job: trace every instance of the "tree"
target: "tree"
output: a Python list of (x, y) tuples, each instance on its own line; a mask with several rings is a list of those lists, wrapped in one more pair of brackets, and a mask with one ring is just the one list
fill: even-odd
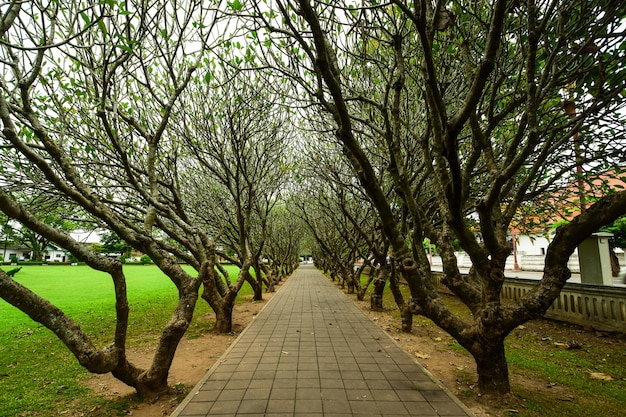
[(349, 169), (338, 159), (320, 152), (320, 146), (311, 143), (304, 165), (310, 167), (303, 174), (306, 178), (301, 186), (300, 196), (292, 198), (293, 210), (300, 216), (309, 229), (320, 251), (317, 261), (324, 266), (324, 270), (330, 274), (332, 280), (338, 279), (341, 287), (347, 286), (350, 294), (356, 292), (362, 300), (365, 290), (361, 288), (360, 277), (364, 263), (361, 268), (354, 269), (358, 259), (369, 259), (372, 249), (370, 238), (376, 223), (371, 221), (371, 207), (350, 181)]
[(114, 253), (118, 253), (122, 256), (127, 256), (129, 253), (129, 247), (115, 232), (111, 231), (105, 231), (101, 236), (101, 240), (102, 248), (105, 253), (109, 254)]
[[(371, 308), (375, 310), (383, 310), (383, 290), (389, 282), (396, 303), (402, 312), (404, 329), (409, 332), (412, 321), (410, 312), (397, 285), (396, 270), (393, 266), (394, 260), (389, 258), (389, 242), (380, 231), (380, 224), (374, 208), (355, 180), (352, 170), (348, 163), (333, 151), (334, 147), (323, 137), (319, 142), (309, 141), (302, 163), (301, 175), (306, 178), (301, 182), (306, 185), (300, 189), (300, 215), (311, 230), (311, 234), (316, 238), (318, 255), (316, 259), (333, 278), (339, 278), (342, 286), (346, 281), (349, 293), (356, 292), (358, 299), (362, 301), (371, 283), (375, 284), (370, 299)], [(361, 273), (369, 266), (370, 274), (364, 286), (360, 284)], [(376, 161), (379, 171), (383, 176), (385, 161), (379, 157)], [(387, 196), (392, 194), (392, 185), (390, 181), (381, 179), (385, 184)], [(407, 224), (405, 218), (398, 221), (406, 228)], [(354, 263), (358, 260), (364, 261), (358, 268)], [(344, 254), (350, 255), (343, 259)]]
[[(23, 192), (18, 195), (13, 194), (14, 198), (20, 199), (21, 204), (27, 206), (33, 212), (38, 213), (38, 217), (46, 224), (56, 229), (62, 230), (66, 232), (70, 232), (76, 228), (76, 217), (72, 209), (68, 207), (64, 199), (60, 196), (43, 195), (36, 191), (27, 194)], [(50, 239), (46, 236), (40, 234), (22, 225), (17, 225), (11, 226), (11, 223), (7, 223), (7, 234), (15, 243), (23, 245), (29, 248), (31, 252), (30, 260), (35, 261), (42, 261), (50, 243)]]
[[(505, 262), (511, 251), (507, 234), (518, 207), (542, 193), (559, 187), (570, 178), (581, 179), (581, 173), (604, 169), (606, 159), (616, 166), (624, 165), (622, 149), (624, 141), (623, 107), (625, 34), (619, 29), (624, 17), (624, 6), (615, 1), (543, 2), (520, 3), (501, 0), (489, 5), (478, 2), (409, 2), (394, 0), (391, 5), (365, 1), (359, 6), (341, 2), (312, 4), (309, 0), (289, 1), (271, 1), (274, 13), (256, 9), (256, 21), (268, 32), (258, 43), (281, 45), (282, 55), (267, 62), (283, 74), (288, 74), (332, 125), (338, 144), (375, 209), (399, 270), (410, 288), (412, 312), (428, 317), (454, 337), (476, 359), (480, 390), (485, 394), (504, 394), (510, 391), (503, 339), (517, 326), (544, 313), (570, 276), (566, 261), (583, 238), (626, 212), (626, 192), (606, 193), (571, 222), (560, 228), (548, 248), (543, 277), (532, 291), (512, 304), (502, 304), (500, 298)], [(437, 291), (424, 249), (409, 242), (422, 242), (425, 237), (435, 243), (444, 263), (444, 284), (470, 308), (473, 318), (463, 319), (448, 309)], [(473, 268), (468, 277), (460, 274), (452, 246), (455, 239), (472, 260)], [(384, 153), (385, 171), (394, 183), (393, 199), (385, 193), (375, 159)], [(406, 211), (411, 228), (402, 228), (397, 211)], [(578, 112), (564, 112), (570, 102), (575, 102)]]
[[(264, 89), (261, 78), (255, 73), (244, 74), (223, 65), (218, 68), (208, 68), (204, 79), (212, 78), (210, 86), (192, 91), (179, 115), (177, 135), (184, 140), (187, 152), (192, 162), (186, 164), (190, 169), (181, 168), (186, 178), (185, 193), (199, 198), (188, 205), (197, 225), (207, 231), (218, 246), (234, 250), (236, 257), (230, 257), (225, 249), (218, 253), (240, 267), (239, 275), (234, 282), (217, 274), (209, 275), (203, 287), (202, 298), (210, 304), (217, 317), (215, 328), (222, 333), (232, 332), (232, 311), (237, 293), (245, 282), (249, 282), (255, 290), (255, 299), (262, 300), (263, 274), (259, 262), (266, 239), (267, 217), (278, 200), (285, 176), (285, 168), (288, 164), (289, 153), (285, 151), (289, 140), (285, 127), (288, 121), (286, 112), (276, 104), (279, 97)], [(256, 272), (256, 280), (252, 278), (251, 270)]]
[(303, 240), (308, 236), (304, 231), (305, 227), (301, 220), (295, 215), (288, 210), (293, 206), (288, 200), (284, 205), (277, 205), (271, 212), (268, 218), (266, 232), (267, 241), (263, 251), (263, 256), (267, 261), (267, 265), (263, 264), (260, 267), (266, 267), (266, 272), (268, 283), (268, 289), (272, 290), (273, 286), (291, 274), (297, 267), (299, 263), (299, 257)]
[[(3, 127), (0, 139), (1, 210), (30, 229), (66, 248), (77, 258), (92, 267), (110, 273), (115, 290), (117, 318), (114, 342), (106, 348), (97, 349), (89, 336), (69, 317), (60, 310), (0, 272), (0, 296), (53, 331), (89, 371), (101, 373), (109, 372), (148, 398), (168, 390), (167, 376), (177, 346), (189, 325), (204, 277), (214, 269), (215, 246), (206, 233), (191, 224), (181, 205), (180, 178), (176, 176), (178, 141), (166, 137), (166, 129), (177, 101), (202, 61), (210, 30), (217, 20), (216, 12), (193, 2), (146, 2), (137, 0), (122, 3), (102, 2), (87, 7), (81, 2), (47, 4), (13, 2), (3, 12), (0, 28), (2, 73), (0, 115)], [(140, 369), (126, 358), (126, 334), (129, 314), (123, 270), (120, 262), (91, 252), (63, 232), (46, 225), (39, 215), (10, 197), (15, 190), (36, 188), (49, 191), (50, 195), (63, 195), (71, 204), (104, 224), (132, 247), (146, 254), (178, 287), (178, 304), (162, 331), (152, 364), (148, 369)], [(176, 260), (182, 258), (196, 269), (197, 277), (185, 272)]]

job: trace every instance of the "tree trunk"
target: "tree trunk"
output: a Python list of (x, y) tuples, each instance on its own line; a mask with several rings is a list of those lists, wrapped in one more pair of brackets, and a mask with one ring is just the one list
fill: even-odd
[(256, 301), (262, 301), (263, 297), (262, 298), (263, 288), (263, 272), (261, 268), (258, 263), (258, 260), (255, 262), (253, 267), (255, 271), (257, 283), (258, 283), (258, 288), (254, 288), (254, 296), (253, 300)]
[(386, 282), (387, 274), (384, 266), (380, 271), (378, 276), (374, 282), (374, 289), (371, 295), (370, 301), (371, 300), (370, 304), (371, 310), (376, 311), (383, 311), (383, 294)]
[[(229, 289), (223, 296), (217, 291), (218, 286), (217, 284), (220, 280), (211, 265), (206, 268), (206, 275), (202, 279), (204, 286), (201, 297), (211, 306), (216, 316), (216, 322), (212, 330), (218, 333), (228, 333), (232, 331), (232, 312), (236, 295), (239, 287)], [(238, 280), (240, 286), (246, 279), (240, 277)], [(244, 272), (242, 268), (240, 275)]]
[(344, 279), (347, 285), (347, 293), (350, 294), (354, 294), (356, 286), (355, 283), (355, 278), (352, 272), (347, 268), (345, 268), (343, 273)]
[(510, 388), (508, 367), (505, 354), (504, 339), (496, 341), (489, 340), (489, 345), (482, 344), (477, 352), (472, 352), (477, 365), (477, 371), (479, 379), (478, 384), (481, 394), (499, 396), (510, 393)]
[(126, 332), (128, 320), (128, 306), (124, 276), (120, 265), (119, 270), (108, 271), (114, 279), (116, 298), (116, 327), (114, 343), (100, 350), (96, 349), (88, 335), (84, 333), (78, 324), (57, 307), (11, 279), (6, 274), (0, 273), (0, 297), (18, 308), (53, 332), (60, 339), (76, 358), (81, 365), (91, 372), (101, 374), (111, 372), (114, 377), (134, 388), (141, 397), (152, 400), (170, 391), (167, 381), (170, 367), (178, 345), (191, 322), (198, 296), (196, 283), (181, 287), (178, 305), (161, 334), (155, 355), (149, 369), (143, 370), (130, 363), (126, 356)]
[(34, 261), (42, 261), (43, 259), (43, 255), (41, 251), (32, 249), (34, 250), (31, 250), (31, 260)]
[[(262, 277), (261, 280), (253, 278), (250, 274), (246, 272), (246, 280), (250, 285), (253, 289), (253, 299), (254, 301), (258, 301), (262, 300)], [(258, 274), (261, 273), (258, 271), (254, 271)]]
[(373, 292), (370, 297), (370, 309), (373, 311), (383, 311), (383, 297), (379, 294)]
[(162, 395), (169, 393), (171, 390), (167, 383), (167, 374), (164, 379), (161, 375), (156, 376), (149, 373), (149, 370), (142, 370), (129, 363), (125, 356), (120, 361), (117, 367), (112, 371), (112, 375), (119, 380), (134, 388), (139, 396), (144, 399), (150, 401), (156, 400)]
[(405, 302), (401, 291), (398, 284), (399, 282), (398, 276), (393, 259), (390, 265), (389, 286), (395, 302), (401, 313), (402, 327), (402, 331), (408, 333), (412, 332), (413, 317), (414, 313), (411, 305)]
[(409, 305), (405, 304), (401, 307), (401, 323), (402, 331), (406, 333), (410, 333), (412, 331), (413, 317), (413, 313)]
[(358, 292), (357, 293), (357, 298), (359, 301), (363, 301), (367, 290), (375, 277), (374, 275), (375, 273), (373, 268), (370, 269), (370, 274), (367, 281), (365, 285), (361, 286)]
[(265, 275), (266, 287), (266, 291), (269, 293), (275, 292), (275, 286), (277, 282), (277, 281), (272, 272), (272, 270), (265, 265), (263, 264), (259, 264), (260, 267), (262, 271)]
[(257, 284), (259, 285), (254, 286), (254, 290), (253, 301), (260, 301), (263, 299), (262, 294), (262, 284), (260, 283)]
[[(229, 290), (230, 284), (229, 278), (227, 272), (221, 272), (226, 270), (220, 265), (222, 264), (216, 263), (216, 267), (219, 265), (218, 269), (219, 273), (214, 273), (213, 275), (214, 283), (214, 287), (218, 294), (222, 297), (226, 296)], [(220, 279), (220, 272), (224, 279)]]
[(216, 317), (216, 321), (213, 328), (215, 332), (223, 334), (232, 332), (233, 314), (234, 301), (230, 301), (224, 300), (219, 307), (215, 308), (214, 309)]

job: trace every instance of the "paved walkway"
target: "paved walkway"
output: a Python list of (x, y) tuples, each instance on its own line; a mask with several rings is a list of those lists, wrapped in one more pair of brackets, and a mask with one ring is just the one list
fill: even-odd
[(264, 308), (183, 402), (173, 413), (173, 417), (227, 416), (258, 417), (339, 417), (356, 416), (367, 417), (436, 416), (466, 417), (471, 415), (460, 402), (437, 385), (418, 364), (326, 278), (311, 266), (301, 266), (281, 287)]

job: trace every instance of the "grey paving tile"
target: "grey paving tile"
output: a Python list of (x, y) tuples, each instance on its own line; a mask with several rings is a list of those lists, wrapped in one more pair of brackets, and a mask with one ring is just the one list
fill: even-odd
[(345, 380), (344, 378), (343, 382), (346, 389), (350, 389), (367, 390), (369, 389), (367, 382), (364, 380), (358, 380), (354, 379), (350, 380)]
[(334, 399), (322, 399), (322, 405), (323, 411), (325, 415), (333, 413), (334, 414), (348, 414), (352, 412), (349, 401), (345, 399)]
[(442, 401), (438, 402), (434, 402), (430, 403), (430, 404), (440, 416), (460, 416), (464, 415), (462, 409), (457, 404), (450, 401)]
[(406, 402), (423, 402), (427, 401), (423, 394), (416, 390), (395, 390), (395, 392), (398, 396), (401, 401)]
[(319, 379), (305, 378), (299, 378), (296, 380), (296, 384), (297, 388), (320, 388), (321, 386), (320, 381)]
[(208, 380), (200, 387), (200, 391), (207, 390), (216, 390), (216, 389), (220, 390), (224, 388), (228, 383), (230, 381), (226, 380)]
[(373, 401), (373, 396), (370, 390), (368, 389), (345, 389), (346, 395), (348, 399), (352, 401), (356, 400), (363, 401)]
[(316, 360), (316, 355), (313, 355), (313, 356), (309, 358), (309, 361), (301, 362), (298, 363), (298, 371), (313, 371), (317, 372), (319, 368), (319, 367)]
[(269, 398), (272, 400), (284, 400), (289, 399), (294, 400), (296, 395), (296, 391), (295, 387), (291, 387), (289, 388), (273, 388), (271, 391)]
[(221, 390), (201, 390), (203, 391), (198, 391), (194, 396), (192, 393), (194, 402), (212, 402), (216, 401), (219, 396), (221, 392)]
[(246, 375), (244, 375), (236, 379), (273, 379), (274, 379), (276, 375), (277, 372), (273, 370), (258, 370), (252, 373), (246, 373)]
[(304, 399), (313, 400), (317, 400), (321, 399), (321, 389), (317, 388), (297, 388), (295, 393), (296, 395), (296, 399), (299, 400)]
[(234, 401), (232, 400), (240, 401), (242, 400), (246, 391), (247, 390), (241, 389), (234, 389), (232, 390), (222, 390), (220, 394), (217, 399), (218, 403), (220, 401)]
[(432, 382), (428, 384), (415, 383), (407, 379), (400, 379), (398, 380), (388, 380), (389, 384), (391, 385), (393, 389), (407, 390), (414, 389), (423, 390), (432, 389), (438, 386)]
[[(419, 417), (423, 416), (425, 417), (438, 416), (437, 411), (427, 402), (404, 402), (404, 404), (411, 416), (419, 416)], [(467, 416), (464, 413), (463, 416)]]
[(289, 378), (284, 378), (280, 379), (275, 379), (272, 384), (273, 389), (288, 388), (293, 388), (295, 389), (296, 384), (294, 380)]
[(428, 401), (432, 403), (439, 402), (446, 402), (450, 401), (450, 398), (445, 392), (441, 391), (434, 390), (430, 390), (428, 391), (423, 391), (421, 392), (425, 399)]
[(349, 403), (352, 413), (355, 414), (373, 415), (380, 414), (380, 409), (379, 411), (374, 402), (366, 401), (360, 401), (349, 401)]
[(249, 399), (242, 402), (237, 410), (237, 414), (244, 414), (248, 417), (252, 414), (261, 415), (261, 417), (265, 413), (268, 401), (267, 399)]
[(225, 372), (215, 371), (214, 373), (213, 371), (211, 378), (216, 381), (224, 380), (228, 380), (231, 378), (232, 372)]
[(297, 378), (298, 380), (305, 379), (319, 379), (319, 372), (316, 370), (298, 370), (297, 373)]
[[(220, 364), (219, 367), (220, 372), (233, 372), (237, 369), (238, 369), (243, 365), (233, 364)], [(256, 364), (253, 365), (256, 366)]]
[(342, 380), (338, 378), (323, 378), (323, 376), (320, 380), (320, 387), (323, 389), (327, 388), (330, 389), (336, 389), (334, 390), (341, 389), (339, 390), (346, 392), (342, 389), (344, 388), (344, 384)]
[(296, 399), (295, 404), (295, 413), (298, 414), (319, 413), (323, 412), (322, 404), (322, 400), (319, 398), (315, 399)]
[(372, 390), (383, 389), (383, 390), (392, 389), (392, 387), (390, 383), (385, 379), (371, 379), (366, 381), (367, 386)]
[(209, 415), (234, 415), (242, 402), (234, 400), (232, 401), (221, 401), (215, 402), (209, 411)]
[(347, 401), (347, 396), (346, 391), (342, 389), (330, 388), (321, 388), (321, 397), (324, 401), (329, 400), (343, 400)]
[(275, 372), (274, 380), (275, 379), (286, 379), (295, 380), (298, 376), (298, 371), (294, 369), (290, 370), (286, 370), (280, 369)]
[[(350, 371), (359, 372), (359, 368), (360, 369), (358, 364), (355, 360), (351, 362), (347, 360), (340, 358), (338, 358), (338, 369), (343, 372), (346, 371)], [(352, 358), (351, 355), (350, 358)]]
[(190, 402), (185, 408), (181, 414), (178, 414), (182, 417), (193, 416), (203, 415), (201, 416), (206, 416), (211, 407), (214, 405), (214, 402)]
[(267, 387), (257, 388), (248, 388), (245, 393), (243, 397), (244, 401), (248, 400), (261, 399), (268, 399), (271, 392), (271, 387), (269, 386), (265, 386)]
[(400, 399), (396, 391), (389, 389), (378, 389), (376, 390), (371, 390), (372, 395), (375, 400), (378, 401), (400, 401)]
[(266, 412), (269, 413), (290, 413), (293, 415), (295, 404), (295, 399), (289, 399), (273, 400), (268, 401)]
[(409, 415), (409, 411), (402, 402), (396, 401), (375, 401), (376, 406), (383, 415), (383, 416), (388, 415), (392, 415), (405, 416)]

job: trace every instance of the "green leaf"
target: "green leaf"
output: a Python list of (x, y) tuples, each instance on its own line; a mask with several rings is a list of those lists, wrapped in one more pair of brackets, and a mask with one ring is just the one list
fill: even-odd
[(233, 1), (227, 2), (228, 6), (232, 8), (234, 11), (238, 12), (242, 10), (243, 9), (243, 5), (239, 0), (235, 0)]
[(103, 35), (107, 35), (108, 33), (107, 29), (102, 19), (98, 20), (97, 24), (100, 30), (103, 34)]
[(91, 24), (91, 20), (88, 15), (84, 12), (81, 12), (80, 14), (82, 19), (84, 20), (86, 26), (89, 26)]

